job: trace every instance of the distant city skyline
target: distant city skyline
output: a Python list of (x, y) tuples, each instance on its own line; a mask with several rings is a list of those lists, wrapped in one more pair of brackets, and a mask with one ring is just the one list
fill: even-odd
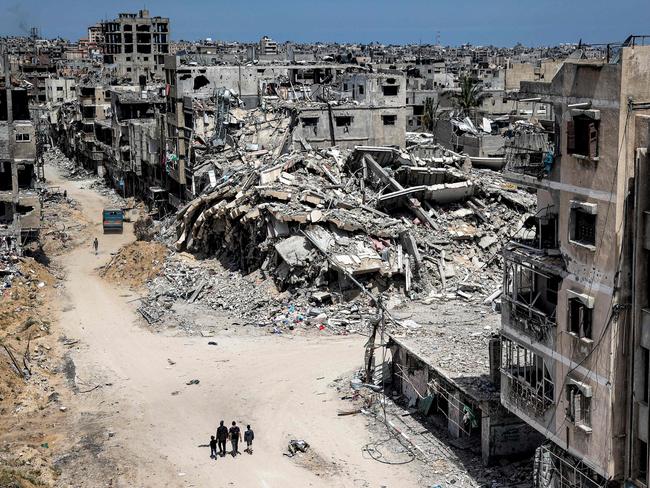
[(529, 46), (544, 46), (575, 42), (600, 43), (621, 41), (631, 34), (650, 34), (650, 0), (624, 0), (616, 2), (604, 0), (541, 0), (537, 2), (513, 0), (451, 2), (447, 0), (406, 0), (402, 1), (374, 0), (311, 2), (292, 0), (272, 3), (255, 0), (240, 2), (211, 2), (195, 0), (176, 1), (160, 0), (147, 4), (128, 0), (118, 0), (104, 3), (75, 0), (60, 0), (54, 3), (37, 0), (9, 1), (0, 10), (0, 35), (27, 35), (31, 26), (38, 27), (44, 38), (62, 37), (74, 41), (87, 35), (86, 28), (99, 20), (115, 18), (119, 12), (135, 12), (146, 7), (152, 16), (170, 17), (172, 40), (197, 40), (209, 37), (215, 40), (253, 42), (265, 34), (280, 42), (325, 42), (403, 44), (435, 44), (438, 31), (442, 45), (460, 45), (466, 43), (509, 47), (519, 43)]

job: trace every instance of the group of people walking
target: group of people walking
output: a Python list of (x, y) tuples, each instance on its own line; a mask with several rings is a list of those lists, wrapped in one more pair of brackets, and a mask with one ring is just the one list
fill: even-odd
[[(242, 454), (238, 450), (239, 442), (243, 441), (241, 430), (234, 420), (229, 430), (224, 424), (222, 419), (216, 432), (216, 436), (211, 436), (210, 444), (211, 452), (211, 458), (216, 459), (218, 455), (222, 457), (227, 454), (226, 447), (228, 439), (231, 444), (231, 450), (230, 454), (234, 457), (238, 454)], [(249, 424), (243, 436), (243, 439), (247, 446), (245, 450), (248, 454), (253, 454), (252, 444), (254, 437), (254, 433)]]

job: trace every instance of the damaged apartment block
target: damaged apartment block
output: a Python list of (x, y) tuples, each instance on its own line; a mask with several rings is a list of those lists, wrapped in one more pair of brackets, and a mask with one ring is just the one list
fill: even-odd
[(38, 156), (36, 135), (28, 107), (28, 95), (26, 90), (12, 88), (8, 82), (9, 76), (7, 57), (2, 61), (5, 69), (5, 82), (0, 92), (0, 235), (4, 242), (0, 242), (0, 246), (9, 246), (14, 249), (20, 250), (24, 242), (37, 236), (41, 225), (41, 203), (39, 195), (35, 189), (36, 177), (36, 167)]
[(572, 60), (565, 62), (550, 82), (522, 82), (519, 96), (546, 105), (546, 119), (534, 124), (521, 124), (512, 135), (509, 146), (524, 149), (518, 156), (506, 148), (505, 177), (516, 184), (537, 190), (538, 212), (502, 250), (505, 263), (502, 305), (501, 353), (501, 403), (547, 438), (535, 455), (535, 487), (553, 487), (648, 486), (648, 401), (650, 333), (648, 282), (648, 155), (650, 140), (649, 46), (636, 45), (635, 36), (629, 37), (616, 57), (606, 60)]

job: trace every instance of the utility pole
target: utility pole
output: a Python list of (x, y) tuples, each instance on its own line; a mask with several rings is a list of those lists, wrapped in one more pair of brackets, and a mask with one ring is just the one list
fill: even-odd
[[(381, 326), (380, 333), (380, 343), (379, 347), (385, 347), (384, 336), (385, 324), (384, 309), (381, 295), (379, 295), (376, 302), (377, 308), (377, 316), (371, 319), (371, 323), (372, 329), (368, 340), (365, 346), (366, 347), (365, 356), (365, 382), (368, 384), (373, 384), (373, 379), (375, 368), (375, 360), (376, 338), (378, 330)], [(383, 363), (382, 366), (382, 377), (383, 375)]]

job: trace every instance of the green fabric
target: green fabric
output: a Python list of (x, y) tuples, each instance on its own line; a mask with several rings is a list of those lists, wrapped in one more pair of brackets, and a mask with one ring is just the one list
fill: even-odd
[(418, 403), (418, 411), (424, 415), (428, 415), (433, 405), (434, 397), (432, 396), (427, 396), (427, 397), (420, 399)]
[(470, 422), (470, 424), (472, 428), (476, 428), (478, 427), (478, 423), (476, 419), (475, 415), (472, 409), (465, 405), (463, 409), (464, 414), (466, 414)]

